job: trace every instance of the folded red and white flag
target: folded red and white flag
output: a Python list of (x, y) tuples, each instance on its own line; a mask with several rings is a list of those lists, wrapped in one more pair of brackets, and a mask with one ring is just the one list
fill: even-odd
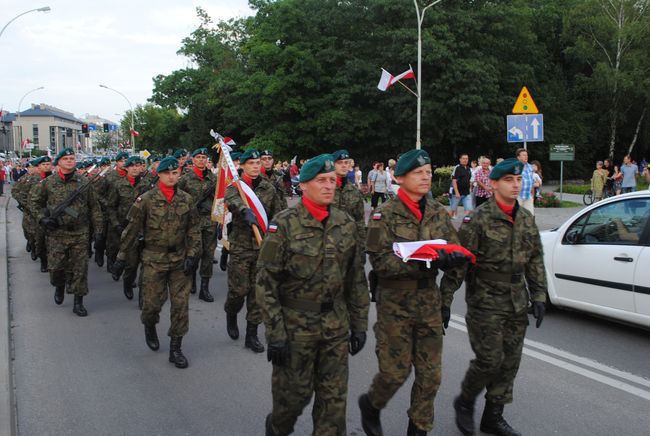
[(425, 261), (430, 268), (430, 263), (439, 259), (438, 251), (443, 250), (447, 253), (459, 252), (468, 257), (472, 263), (476, 264), (476, 259), (475, 255), (465, 248), (456, 244), (448, 244), (446, 240), (439, 239), (432, 240), (409, 242), (393, 243), (393, 249), (395, 254), (406, 262), (410, 260)]
[(388, 72), (382, 68), (382, 75), (378, 84), (378, 89), (382, 91), (386, 91), (390, 87), (402, 79), (415, 78), (414, 72), (411, 67), (410, 69), (402, 73), (397, 76), (393, 76)]
[(135, 129), (131, 128), (130, 129), (130, 133), (135, 137), (139, 137), (139, 131), (138, 133)]
[(233, 147), (232, 146), (236, 145), (235, 141), (230, 137), (225, 137), (224, 136), (223, 141), (226, 145)]
[(268, 226), (268, 219), (264, 207), (259, 199), (255, 193), (252, 189), (247, 183), (243, 183), (238, 179), (233, 183), (238, 183), (247, 198), (249, 206), (253, 211), (256, 217), (259, 224), (260, 230), (264, 233), (266, 233)]

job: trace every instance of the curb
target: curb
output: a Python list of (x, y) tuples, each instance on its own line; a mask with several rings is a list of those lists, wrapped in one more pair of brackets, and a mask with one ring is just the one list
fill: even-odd
[(8, 258), (7, 235), (7, 208), (10, 201), (10, 191), (6, 185), (5, 190), (5, 196), (0, 198), (0, 435), (13, 436), (17, 434), (17, 424), (16, 420), (12, 371), (11, 343), (10, 339), (11, 331), (11, 324), (8, 285)]

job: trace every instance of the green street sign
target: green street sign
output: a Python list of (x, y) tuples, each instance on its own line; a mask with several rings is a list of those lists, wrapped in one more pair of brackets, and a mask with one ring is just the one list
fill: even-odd
[(551, 161), (574, 161), (575, 157), (575, 146), (568, 144), (556, 144), (550, 146), (549, 159)]

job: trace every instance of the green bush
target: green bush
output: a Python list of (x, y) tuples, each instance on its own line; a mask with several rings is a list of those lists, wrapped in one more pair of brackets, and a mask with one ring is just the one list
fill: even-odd
[(434, 174), (440, 179), (447, 179), (447, 180), (451, 179), (451, 177), (453, 170), (454, 166), (445, 166), (443, 167), (439, 167), (434, 170)]
[(541, 193), (541, 197), (535, 198), (535, 207), (542, 208), (557, 208), (562, 207), (560, 200), (554, 194), (549, 192)]
[[(563, 193), (576, 194), (582, 195), (584, 194), (591, 189), (591, 188), (590, 184), (581, 185), (571, 184), (566, 184), (568, 185), (563, 185)], [(559, 188), (558, 186), (558, 190), (559, 192)]]
[(448, 193), (449, 191), (449, 186), (446, 184), (433, 184), (431, 190), (433, 197), (436, 198)]
[(450, 204), (449, 197), (448, 195), (440, 195), (442, 196), (435, 197), (436, 201), (437, 201), (443, 205), (447, 206)]

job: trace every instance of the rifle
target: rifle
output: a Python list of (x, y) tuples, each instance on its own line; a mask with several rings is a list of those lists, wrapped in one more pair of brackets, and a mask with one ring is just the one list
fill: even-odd
[(154, 179), (147, 185), (141, 190), (140, 195), (141, 195), (145, 193), (149, 190), (154, 188), (157, 184), (159, 180), (159, 175), (156, 175)]
[(208, 210), (210, 213), (212, 210), (212, 201), (211, 203), (209, 207), (210, 208), (205, 208), (201, 205), (211, 197), (214, 196), (214, 191), (215, 190), (210, 187), (204, 191), (204, 192), (200, 199), (194, 203), (194, 207), (198, 209), (199, 211)]
[[(58, 205), (54, 209), (50, 210), (46, 208), (45, 211), (45, 216), (58, 220), (64, 213), (74, 218), (78, 217), (78, 212), (70, 207), (70, 206), (80, 195), (84, 193), (92, 186), (92, 182), (106, 173), (112, 167), (109, 167), (91, 178), (88, 183), (84, 184), (71, 193)], [(93, 166), (91, 170), (95, 167)]]

